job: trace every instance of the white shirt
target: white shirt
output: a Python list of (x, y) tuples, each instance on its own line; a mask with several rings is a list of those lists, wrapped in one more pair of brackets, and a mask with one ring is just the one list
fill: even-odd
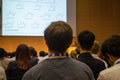
[(97, 80), (120, 80), (120, 63), (117, 62), (120, 62), (120, 58), (117, 60), (116, 61), (113, 66), (100, 72), (99, 76)]
[(6, 77), (5, 71), (0, 65), (0, 80), (7, 80)]
[(39, 61), (38, 63), (39, 63), (48, 58), (48, 55), (44, 57), (38, 57)]

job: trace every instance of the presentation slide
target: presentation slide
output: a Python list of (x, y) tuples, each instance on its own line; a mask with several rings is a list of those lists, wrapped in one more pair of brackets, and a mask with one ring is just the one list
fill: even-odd
[(0, 36), (41, 36), (45, 35), (43, 34), (45, 29), (51, 22), (60, 20), (65, 21), (72, 27), (73, 31), (73, 36), (76, 36), (76, 0), (1, 0), (0, 3), (0, 7), (2, 14), (1, 16), (0, 14)]
[(61, 20), (67, 22), (67, 0), (2, 0), (2, 35), (5, 36), (42, 36), (44, 35), (44, 31), (45, 29), (51, 22)]

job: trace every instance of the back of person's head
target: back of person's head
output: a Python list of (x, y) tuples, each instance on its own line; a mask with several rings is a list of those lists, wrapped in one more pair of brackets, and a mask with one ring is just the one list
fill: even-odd
[(87, 30), (84, 31), (79, 33), (78, 37), (78, 41), (80, 45), (83, 50), (90, 50), (92, 47), (95, 39), (95, 35), (91, 32)]
[(39, 56), (44, 57), (48, 54), (44, 51), (42, 49), (39, 53)]
[(108, 60), (107, 50), (108, 48), (108, 39), (104, 41), (101, 46), (100, 53), (99, 57), (107, 62), (109, 68), (110, 66), (111, 68), (111, 64)]
[(34, 57), (37, 57), (37, 52), (34, 47), (30, 46), (29, 49), (30, 55)]
[(101, 51), (100, 49), (101, 53), (100, 56), (106, 58), (108, 58), (107, 53), (108, 49), (109, 39), (108, 39), (104, 41), (101, 46)]
[(120, 58), (120, 35), (114, 35), (108, 39), (107, 42), (108, 42), (107, 45), (107, 49), (106, 53), (111, 55), (117, 58)]
[(23, 69), (27, 69), (31, 67), (30, 63), (31, 65), (31, 59), (28, 46), (25, 44), (21, 44), (17, 47), (16, 52), (16, 60), (18, 64), (18, 67)]
[(3, 48), (0, 48), (0, 59), (4, 59), (4, 58), (7, 53)]
[(73, 35), (72, 37), (72, 35), (73, 33), (71, 28), (70, 25), (69, 26), (66, 22), (60, 21), (55, 21), (57, 22), (52, 22), (46, 29), (44, 32), (44, 36), (46, 41), (46, 43), (50, 51), (57, 53), (61, 53), (65, 52), (68, 47), (69, 47), (72, 42)]
[(104, 41), (101, 47), (101, 53), (100, 57), (105, 60), (108, 64), (108, 66), (109, 68), (112, 64), (113, 66), (114, 61), (111, 61), (110, 55), (117, 58), (120, 58), (120, 36), (118, 35), (114, 35)]
[(100, 49), (100, 43), (98, 41), (94, 41), (94, 45), (92, 49), (91, 50), (92, 53), (95, 54), (99, 53)]

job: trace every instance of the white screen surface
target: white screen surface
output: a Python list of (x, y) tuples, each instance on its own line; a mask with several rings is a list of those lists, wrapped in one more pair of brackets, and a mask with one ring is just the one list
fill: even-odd
[(71, 19), (68, 20), (68, 11), (69, 13), (67, 0), (3, 0), (2, 3), (2, 35), (5, 36), (41, 36), (45, 35), (43, 34), (45, 29), (51, 22), (61, 20), (69, 23), (70, 21), (71, 23)]

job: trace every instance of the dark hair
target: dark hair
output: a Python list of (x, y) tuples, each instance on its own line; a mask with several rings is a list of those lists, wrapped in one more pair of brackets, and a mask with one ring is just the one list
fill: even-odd
[(39, 53), (39, 56), (46, 57), (44, 56), (48, 55), (45, 51), (41, 50)]
[(100, 55), (106, 58), (108, 58), (107, 54), (108, 50), (108, 45), (109, 43), (108, 39), (104, 41), (101, 46), (101, 54)]
[(120, 58), (120, 36), (118, 35), (113, 35), (113, 36), (106, 40), (106, 52), (104, 53), (108, 54), (112, 55), (112, 56)]
[(92, 47), (95, 39), (95, 35), (91, 32), (87, 30), (84, 31), (80, 33), (79, 33), (78, 37), (78, 41), (80, 45), (83, 50), (90, 50)]
[(34, 47), (30, 46), (29, 49), (30, 55), (34, 57), (37, 57), (37, 52)]
[(18, 67), (22, 69), (27, 69), (31, 67), (31, 59), (28, 46), (25, 44), (21, 44), (17, 47), (16, 52), (16, 60), (18, 64)]
[(109, 68), (110, 66), (111, 68), (111, 64), (108, 60), (109, 58), (107, 54), (108, 49), (107, 51), (108, 47), (108, 43), (109, 45), (108, 40), (106, 40), (102, 43), (100, 51), (101, 51), (101, 52), (99, 57), (104, 60), (105, 60)]
[(50, 51), (52, 51), (56, 53), (62, 53), (66, 51), (66, 50), (70, 45), (72, 41), (72, 37), (73, 39), (72, 35), (73, 33), (71, 28), (70, 25), (69, 26), (66, 22), (60, 21), (55, 21), (57, 22), (52, 22), (46, 29), (44, 32), (44, 36), (46, 41), (46, 43)]
[(0, 59), (4, 59), (5, 55), (6, 57), (7, 52), (2, 48), (0, 48)]

